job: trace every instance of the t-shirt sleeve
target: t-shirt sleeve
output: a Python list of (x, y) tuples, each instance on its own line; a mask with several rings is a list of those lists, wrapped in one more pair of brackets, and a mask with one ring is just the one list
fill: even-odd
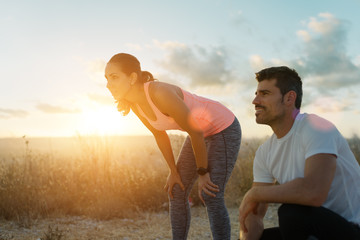
[(274, 181), (274, 179), (271, 173), (267, 167), (265, 163), (266, 163), (266, 160), (264, 152), (263, 146), (260, 146), (256, 152), (253, 165), (253, 168), (254, 182), (271, 183), (275, 182)]
[(306, 159), (316, 154), (324, 153), (338, 155), (337, 146), (338, 137), (339, 133), (335, 126), (330, 122), (315, 115), (310, 115), (307, 120), (307, 124), (303, 131), (303, 142), (305, 150), (305, 157)]

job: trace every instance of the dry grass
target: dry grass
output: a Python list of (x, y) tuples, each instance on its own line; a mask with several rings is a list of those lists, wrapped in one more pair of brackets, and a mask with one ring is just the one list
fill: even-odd
[[(28, 228), (19, 227), (19, 226), (10, 221), (0, 221), (0, 239), (4, 239), (58, 240), (62, 239), (71, 240), (93, 240), (98, 239), (115, 240), (150, 240), (171, 239), (171, 232), (169, 216), (165, 210), (158, 212), (145, 212), (136, 214), (130, 219), (126, 218), (124, 219), (116, 218), (108, 220), (101, 220), (85, 217), (76, 216), (70, 217), (68, 216), (64, 217), (60, 216), (51, 218), (43, 218), (36, 221)], [(211, 239), (211, 234), (205, 208), (201, 207), (195, 207), (191, 208), (192, 216), (190, 228), (188, 236), (188, 240), (198, 240)], [(238, 212), (238, 208), (229, 208), (229, 212), (232, 226), (232, 235), (231, 239), (238, 239), (239, 233)], [(276, 205), (271, 205), (265, 219), (265, 227), (270, 227), (277, 226)]]
[[(31, 151), (31, 140), (24, 139), (24, 152), (19, 156), (2, 159), (0, 167), (0, 216), (8, 220), (17, 220), (24, 226), (29, 225), (31, 220), (41, 217), (47, 217), (60, 214), (88, 216), (97, 219), (110, 219), (116, 217), (127, 218), (140, 211), (158, 211), (167, 209), (167, 196), (163, 190), (168, 170), (154, 142), (144, 145), (138, 142), (132, 146), (122, 147), (114, 145), (111, 138), (95, 137), (78, 137), (77, 142), (81, 154), (73, 157), (66, 157), (55, 154), (45, 154)], [(227, 199), (228, 204), (233, 205), (238, 203), (241, 192), (245, 191), (251, 182), (251, 160), (244, 153), (239, 158), (237, 166), (228, 186)], [(172, 143), (176, 155), (180, 150), (183, 140), (183, 136), (171, 136)], [(191, 195), (195, 204), (200, 203), (195, 188)], [(248, 149), (253, 157), (254, 148), (245, 145), (244, 150)], [(243, 167), (244, 163), (249, 166)]]
[[(110, 137), (76, 137), (76, 146), (72, 149), (62, 149), (62, 155), (55, 151), (49, 152), (32, 150), (32, 141), (23, 137), (22, 145), (17, 154), (4, 154), (0, 159), (0, 219), (5, 222), (10, 220), (18, 227), (30, 228), (43, 219), (56, 218), (66, 216), (78, 216), (95, 221), (121, 221), (118, 219), (144, 219), (144, 212), (151, 213), (151, 219), (158, 213), (167, 212), (167, 196), (163, 189), (168, 171), (166, 165), (157, 149), (155, 141), (141, 138), (124, 138), (119, 139)], [(235, 168), (227, 186), (225, 198), (228, 207), (236, 209), (239, 205), (242, 195), (250, 188), (252, 181), (252, 163), (256, 149), (263, 140), (251, 139), (243, 141)], [(356, 136), (348, 141), (358, 160), (360, 155), (360, 139)], [(172, 135), (171, 140), (176, 156), (181, 148), (184, 137)], [(169, 232), (169, 220), (161, 218), (155, 221), (162, 226)], [(43, 231), (54, 239), (58, 236), (55, 227)], [(191, 194), (195, 204), (199, 206), (199, 200), (195, 188)], [(134, 228), (146, 227), (145, 221), (141, 226), (137, 224)], [(13, 239), (11, 238), (4, 238), (0, 233), (0, 239)], [(42, 239), (47, 239), (45, 234)], [(192, 220), (196, 221), (196, 215)]]
[[(27, 146), (24, 156), (8, 160), (4, 159), (1, 163), (0, 174), (0, 216), (6, 219), (16, 219), (27, 225), (30, 219), (58, 214), (83, 215), (100, 219), (108, 219), (114, 217), (128, 217), (132, 212), (145, 209), (155, 211), (162, 209), (167, 198), (159, 186), (161, 186), (166, 176), (166, 168), (160, 167), (157, 161), (151, 159), (151, 152), (146, 149), (139, 149), (135, 154), (128, 154), (127, 161), (111, 159), (111, 148), (104, 139), (97, 139), (79, 139), (84, 154), (79, 158), (61, 158), (57, 159), (51, 155), (34, 154)], [(146, 163), (140, 161), (146, 159)]]

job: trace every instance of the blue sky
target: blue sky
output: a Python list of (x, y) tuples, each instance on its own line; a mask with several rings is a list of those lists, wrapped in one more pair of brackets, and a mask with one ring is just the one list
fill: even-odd
[(119, 52), (127, 52), (135, 55), (140, 60), (143, 69), (152, 72), (158, 80), (176, 84), (192, 92), (220, 101), (234, 111), (241, 123), (245, 137), (261, 137), (272, 134), (269, 127), (256, 125), (254, 118), (254, 109), (251, 103), (256, 87), (254, 73), (265, 67), (280, 65), (286, 65), (296, 69), (303, 78), (304, 88), (303, 112), (315, 113), (332, 121), (347, 138), (355, 134), (360, 135), (360, 129), (357, 124), (360, 120), (360, 98), (358, 94), (360, 87), (360, 18), (358, 12), (360, 0), (276, 1), (219, 1), (215, 0), (183, 1), (158, 0), (152, 1), (18, 1), (0, 1), (0, 137), (39, 136), (72, 136), (78, 134), (149, 134), (132, 113), (125, 118), (116, 112), (116, 107), (105, 86), (106, 82), (103, 76), (104, 65), (111, 56)]

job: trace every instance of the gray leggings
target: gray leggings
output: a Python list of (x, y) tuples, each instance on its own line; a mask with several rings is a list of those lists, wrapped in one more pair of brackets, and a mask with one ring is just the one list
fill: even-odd
[[(235, 118), (234, 122), (227, 128), (219, 133), (205, 138), (208, 157), (208, 165), (210, 173), (210, 177), (213, 183), (219, 186), (220, 192), (216, 193), (216, 197), (209, 196), (203, 192), (202, 193), (206, 206), (212, 234), (214, 240), (226, 240), (231, 238), (231, 229), (229, 216), (225, 205), (224, 198), (225, 186), (230, 176), (236, 161), (240, 147), (241, 139), (241, 129), (238, 120)], [(170, 201), (170, 212), (173, 240), (183, 240), (187, 239), (191, 219), (189, 202), (188, 201), (189, 195), (194, 184), (198, 177), (196, 170), (197, 168), (190, 138), (187, 136), (177, 162), (177, 167), (183, 183), (186, 189), (183, 192), (177, 183), (173, 188), (173, 194), (174, 198)]]

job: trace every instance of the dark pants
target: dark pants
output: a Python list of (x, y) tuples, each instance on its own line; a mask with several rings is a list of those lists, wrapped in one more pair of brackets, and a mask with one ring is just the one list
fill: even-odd
[(313, 240), (345, 240), (360, 239), (360, 227), (348, 221), (339, 215), (324, 207), (316, 207), (288, 204), (284, 204), (278, 209), (279, 223), (279, 227), (265, 229), (261, 238), (261, 240)]
[[(206, 207), (213, 239), (216, 240), (230, 240), (231, 236), (231, 227), (230, 220), (224, 199), (225, 187), (229, 179), (236, 162), (240, 146), (241, 138), (241, 129), (238, 120), (235, 118), (233, 123), (227, 128), (219, 133), (205, 138), (208, 156), (208, 165), (211, 181), (218, 186), (220, 191), (216, 193), (216, 197), (209, 196), (202, 192)], [(191, 213), (188, 200), (191, 189), (198, 177), (196, 170), (197, 167), (190, 137), (187, 137), (182, 148), (177, 164), (178, 171), (185, 188), (185, 192), (180, 188), (178, 184), (174, 185), (173, 192), (173, 199), (170, 199), (170, 212), (173, 240), (183, 240), (187, 239), (188, 232), (190, 227)]]

